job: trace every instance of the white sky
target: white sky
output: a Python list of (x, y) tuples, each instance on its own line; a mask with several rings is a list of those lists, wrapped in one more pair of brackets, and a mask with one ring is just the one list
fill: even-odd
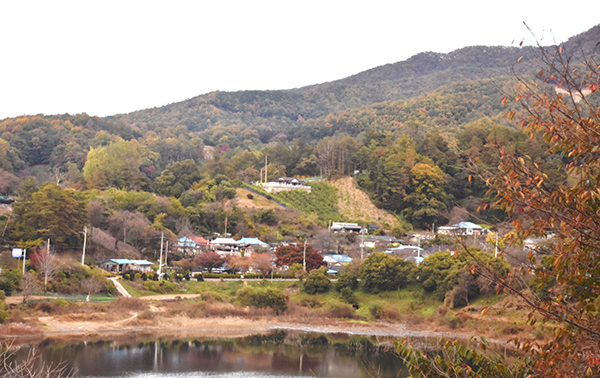
[(594, 0), (566, 4), (564, 0), (442, 1), (433, 0), (363, 1), (219, 0), (201, 1), (106, 1), (40, 1), (0, 0), (0, 119), (26, 114), (86, 113), (92, 115), (104, 116), (169, 104), (216, 90), (287, 89), (340, 79), (374, 67), (403, 60), (422, 51), (447, 52), (470, 45), (510, 45), (530, 36), (523, 24), (523, 20), (545, 41), (563, 41), (600, 23), (600, 1)]

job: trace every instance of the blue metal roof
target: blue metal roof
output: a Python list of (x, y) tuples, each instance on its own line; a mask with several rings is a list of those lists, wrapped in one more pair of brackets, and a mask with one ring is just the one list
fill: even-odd
[(132, 260), (126, 259), (111, 259), (101, 262), (104, 263), (109, 262), (113, 262), (120, 265), (125, 264), (131, 263), (129, 262)]
[(257, 238), (250, 238), (244, 237), (237, 241), (241, 244), (255, 245), (268, 246), (268, 243), (266, 243), (262, 241)]
[(454, 225), (452, 226), (456, 227), (468, 229), (482, 229), (482, 227), (478, 225), (471, 222), (461, 222)]
[(175, 245), (175, 246), (182, 247), (196, 247), (197, 243), (191, 239), (186, 237), (181, 237)]
[(120, 259), (110, 259), (102, 262), (103, 263), (109, 262), (113, 262), (120, 265), (126, 264), (145, 265), (152, 265), (154, 264), (146, 260), (140, 260)]

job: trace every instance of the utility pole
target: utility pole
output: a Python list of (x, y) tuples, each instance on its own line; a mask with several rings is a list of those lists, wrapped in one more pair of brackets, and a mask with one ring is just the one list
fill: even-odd
[(160, 252), (159, 266), (158, 273), (159, 277), (160, 277), (162, 268), (163, 250), (163, 245), (164, 231), (161, 232)]
[(420, 235), (417, 237), (418, 241), (418, 247), (417, 254), (418, 252), (417, 261), (417, 266), (419, 265), (420, 259)]
[(269, 155), (265, 154), (265, 169), (264, 167), (265, 175), (265, 183), (269, 182), (268, 181), (267, 166), (267, 156)]
[(228, 219), (226, 215), (225, 224), (225, 232), (224, 234), (226, 238), (227, 236), (227, 227)]
[(26, 253), (26, 249), (23, 249), (23, 265), (22, 270), (23, 268), (23, 274), (25, 274), (25, 269)]
[(494, 257), (497, 258), (498, 254), (498, 232), (497, 230), (496, 235), (495, 248), (495, 252)]
[(305, 237), (304, 243), (303, 260), (303, 268), (306, 273), (306, 239)]
[(361, 239), (360, 244), (361, 258), (361, 262), (364, 258), (364, 234), (365, 234), (364, 230), (361, 230)]
[(168, 262), (167, 264), (168, 256), (168, 238), (165, 242), (165, 249), (166, 247), (165, 254), (165, 269), (168, 265), (167, 266)]
[(50, 255), (50, 238), (48, 238), (47, 245), (47, 254)]
[(84, 265), (85, 253), (86, 249), (87, 233), (87, 226), (84, 226), (84, 239), (83, 250), (82, 255), (81, 264)]

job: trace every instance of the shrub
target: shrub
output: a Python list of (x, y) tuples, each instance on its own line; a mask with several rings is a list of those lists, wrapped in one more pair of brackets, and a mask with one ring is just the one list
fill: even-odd
[(134, 278), (134, 280), (140, 280), (141, 278), (141, 274), (139, 273), (135, 273)]
[(243, 306), (248, 306), (252, 305), (252, 303), (251, 298), (255, 291), (254, 289), (249, 286), (245, 286), (238, 290), (238, 291), (236, 295), (236, 298), (239, 303)]
[(141, 279), (144, 281), (146, 281), (148, 278), (147, 274), (145, 272), (141, 274)]
[(260, 289), (258, 290), (247, 286), (245, 286), (238, 291), (236, 297), (239, 302), (242, 306), (253, 306), (259, 308), (271, 307), (276, 313), (278, 315), (287, 309), (286, 297), (282, 292), (277, 289), (273, 288)]
[(254, 216), (255, 221), (259, 223), (263, 223), (268, 225), (273, 226), (277, 224), (277, 217), (275, 211), (272, 209), (264, 209), (257, 212)]
[(234, 188), (223, 188), (222, 191), (224, 197), (228, 199), (232, 199), (235, 198), (236, 194), (236, 189)]
[(126, 274), (122, 277), (126, 280), (130, 280), (130, 275), (128, 274)]
[(201, 298), (206, 301), (213, 302), (222, 302), (225, 300), (224, 299), (219, 293), (213, 292), (204, 292), (201, 294)]
[(147, 281), (143, 283), (143, 286), (146, 290), (162, 294), (170, 293), (174, 292), (178, 289), (177, 285), (165, 280), (159, 281)]
[(463, 324), (463, 323), (462, 319), (454, 315), (454, 314), (450, 312), (446, 315), (445, 319), (447, 323), (448, 326), (452, 329), (461, 328)]
[(12, 282), (4, 277), (1, 277), (0, 280), (0, 290), (7, 295), (11, 296), (13, 289), (14, 291), (14, 286)]
[(358, 289), (358, 274), (348, 266), (342, 269), (337, 275), (337, 281), (335, 284), (335, 289), (340, 293), (344, 288), (348, 288), (352, 291)]
[(147, 309), (147, 303), (137, 298), (119, 297), (110, 304), (113, 309), (126, 310), (141, 311)]
[(354, 293), (350, 287), (344, 287), (340, 292), (341, 296), (344, 301), (345, 302), (352, 305), (358, 305), (358, 302)]
[(268, 289), (260, 290), (256, 291), (251, 297), (254, 306), (260, 308), (269, 307), (273, 309), (278, 316), (282, 312), (284, 312), (287, 308), (286, 297), (282, 292), (277, 289), (273, 288), (266, 288)]
[(195, 274), (194, 277), (198, 282), (202, 282), (204, 281), (203, 274)]
[(374, 304), (369, 307), (369, 311), (374, 318), (379, 319), (383, 313), (383, 307), (379, 304)]
[(321, 268), (311, 271), (308, 275), (303, 286), (303, 290), (308, 294), (322, 293), (326, 292), (330, 289), (331, 285), (331, 281), (329, 277), (326, 273), (326, 267), (321, 267)]
[(354, 318), (355, 316), (354, 309), (349, 305), (345, 303), (342, 303), (338, 301), (332, 301), (327, 304), (327, 310), (330, 316), (338, 318)]
[(248, 195), (247, 193), (247, 198), (251, 200), (254, 198), (254, 195), (250, 193)]
[(8, 317), (10, 314), (4, 301), (4, 292), (2, 291), (0, 291), (1, 295), (0, 308), (0, 324), (5, 322)]
[(147, 309), (142, 312), (143, 313), (138, 314), (137, 318), (143, 320), (149, 320), (154, 319), (155, 315), (156, 315), (155, 312), (154, 312), (149, 309)]

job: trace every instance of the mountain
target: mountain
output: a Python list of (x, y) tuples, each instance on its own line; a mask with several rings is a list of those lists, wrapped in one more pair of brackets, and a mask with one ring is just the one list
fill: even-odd
[[(133, 125), (148, 130), (183, 125), (193, 132), (203, 131), (216, 126), (226, 126), (258, 127), (263, 142), (279, 133), (285, 133), (291, 128), (307, 120), (321, 118), (333, 113), (387, 101), (409, 100), (426, 94), (443, 87), (466, 81), (486, 80), (511, 76), (513, 68), (521, 69), (516, 63), (522, 56), (525, 61), (533, 60), (536, 52), (533, 47), (497, 47), (476, 46), (463, 48), (446, 54), (428, 52), (420, 53), (404, 61), (377, 67), (340, 80), (289, 90), (265, 91), (214, 92), (160, 107), (113, 116), (106, 119)], [(600, 33), (600, 24), (586, 32), (572, 38), (563, 44), (566, 52), (591, 51)], [(526, 74), (523, 69), (517, 73)]]

